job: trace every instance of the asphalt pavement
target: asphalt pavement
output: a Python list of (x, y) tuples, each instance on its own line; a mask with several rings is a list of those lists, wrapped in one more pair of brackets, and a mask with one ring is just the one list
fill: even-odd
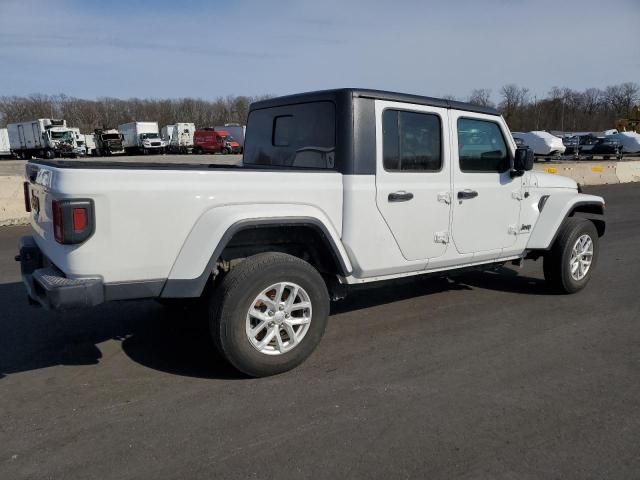
[(122, 302), (65, 313), (48, 312), (28, 306), (14, 258), (18, 237), (28, 231), (25, 227), (0, 228), (0, 478), (109, 479), (319, 478), (518, 479), (631, 479), (640, 474), (640, 184), (588, 188), (606, 197), (608, 224), (594, 278), (585, 290), (570, 296), (551, 295), (542, 279), (541, 262), (527, 262), (523, 268), (510, 267), (498, 272), (470, 273), (451, 279), (412, 279), (361, 290), (334, 304), (325, 337), (315, 354), (297, 370), (264, 380), (242, 378), (215, 356), (205, 327), (190, 314), (172, 312), (152, 301)]

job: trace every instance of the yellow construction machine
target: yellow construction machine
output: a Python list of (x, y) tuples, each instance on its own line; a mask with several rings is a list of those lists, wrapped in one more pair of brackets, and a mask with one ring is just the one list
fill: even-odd
[(633, 132), (640, 133), (640, 106), (636, 106), (631, 109), (630, 118), (618, 119), (616, 127), (619, 132)]

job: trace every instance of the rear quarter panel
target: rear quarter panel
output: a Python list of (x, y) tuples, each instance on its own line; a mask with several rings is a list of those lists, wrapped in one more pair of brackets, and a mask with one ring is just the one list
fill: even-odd
[[(202, 242), (192, 242), (187, 246), (189, 262), (180, 264), (182, 279), (205, 267), (198, 262), (209, 258), (216, 246), (220, 229), (210, 212), (227, 211), (219, 207), (233, 207), (247, 218), (256, 204), (261, 206), (260, 216), (269, 215), (274, 217), (292, 215), (303, 207), (308, 211), (315, 211), (340, 238), (342, 222), (342, 176), (335, 172), (296, 172), (221, 170), (162, 170), (60, 169), (42, 166), (52, 172), (51, 185), (41, 193), (47, 210), (40, 219), (32, 218), (37, 243), (47, 256), (69, 277), (101, 276), (106, 283), (168, 278), (171, 271), (192, 230), (200, 232)], [(92, 198), (95, 203), (96, 230), (93, 236), (83, 244), (70, 246), (60, 245), (53, 240), (50, 216), (51, 198)], [(215, 231), (202, 233), (202, 227), (197, 227), (202, 217), (206, 218)]]

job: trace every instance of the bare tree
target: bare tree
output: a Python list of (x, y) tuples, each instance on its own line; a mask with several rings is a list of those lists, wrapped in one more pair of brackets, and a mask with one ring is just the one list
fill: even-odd
[(468, 100), (469, 103), (481, 106), (493, 107), (495, 106), (491, 99), (491, 89), (483, 88), (477, 89), (472, 90)]

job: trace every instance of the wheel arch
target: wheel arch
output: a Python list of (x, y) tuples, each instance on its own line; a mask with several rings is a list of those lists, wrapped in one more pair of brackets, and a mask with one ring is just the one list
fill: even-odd
[(567, 194), (555, 195), (548, 195), (546, 202), (539, 203), (540, 215), (533, 229), (526, 248), (530, 250), (549, 250), (553, 244), (563, 224), (567, 218), (584, 218), (594, 223), (599, 236), (603, 236), (606, 229), (606, 221), (604, 215), (605, 202), (603, 198), (593, 195), (577, 194), (565, 195)]
[[(232, 260), (267, 251), (278, 251), (292, 254), (310, 262), (317, 268), (325, 273), (347, 276), (352, 273), (352, 266), (336, 232), (319, 218), (312, 216), (288, 216), (286, 217), (262, 217), (239, 219), (228, 225), (220, 237), (203, 270), (197, 277), (188, 279), (169, 276), (161, 293), (161, 297), (172, 298), (197, 297), (201, 295), (217, 263), (221, 260)], [(306, 248), (300, 249), (300, 240), (307, 240)], [(307, 258), (299, 253), (303, 250), (311, 257)]]

